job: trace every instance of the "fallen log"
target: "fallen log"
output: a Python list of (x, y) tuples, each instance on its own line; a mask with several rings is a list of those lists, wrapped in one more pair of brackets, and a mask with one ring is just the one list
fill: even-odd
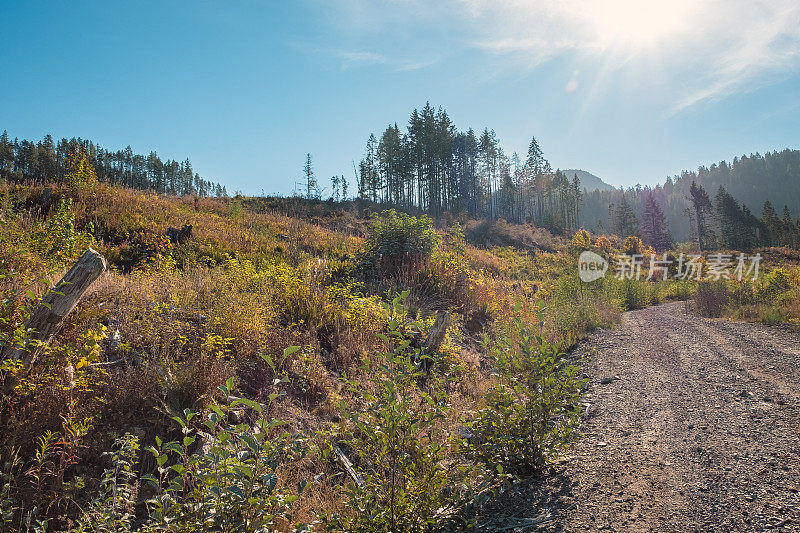
[(104, 257), (90, 247), (78, 261), (65, 275), (43, 298), (26, 323), (24, 328), (29, 332), (28, 339), (30, 346), (7, 345), (2, 352), (2, 359), (10, 359), (22, 362), (21, 375), (28, 375), (40, 351), (62, 327), (67, 316), (72, 312), (83, 295), (91, 285), (107, 268), (107, 263)]

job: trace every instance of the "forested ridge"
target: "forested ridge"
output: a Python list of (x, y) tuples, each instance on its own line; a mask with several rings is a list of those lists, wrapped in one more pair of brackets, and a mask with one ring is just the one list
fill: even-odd
[[(554, 170), (544, 154), (536, 138), (532, 138), (524, 158), (517, 153), (507, 154), (494, 131), (486, 127), (478, 134), (472, 129), (459, 131), (444, 108), (435, 109), (428, 102), (423, 108), (412, 112), (405, 131), (396, 123), (388, 126), (380, 136), (370, 134), (355, 176), (358, 198), (403, 209), (422, 211), (437, 217), (445, 212), (477, 218), (500, 218), (517, 222), (532, 222), (557, 234), (582, 227), (601, 233), (611, 230), (621, 236), (638, 235), (657, 249), (667, 249), (673, 241), (698, 240), (697, 214), (690, 190), (693, 182), (714, 198), (707, 210), (708, 222), (700, 231), (706, 233), (703, 245), (744, 248), (767, 245), (797, 246), (800, 239), (796, 217), (800, 210), (800, 151), (788, 149), (763, 155), (757, 153), (669, 177), (663, 185), (604, 190), (582, 184), (577, 171)], [(334, 176), (332, 199), (346, 198), (346, 177)], [(309, 154), (304, 171), (306, 180), (313, 176)], [(317, 184), (306, 188), (307, 195), (312, 198)]]
[(123, 150), (111, 151), (90, 140), (78, 138), (55, 140), (48, 134), (40, 141), (10, 139), (6, 130), (0, 136), (0, 178), (16, 183), (40, 184), (61, 182), (69, 171), (69, 156), (79, 152), (85, 155), (100, 181), (135, 189), (150, 190), (161, 194), (192, 195), (203, 197), (228, 195), (225, 186), (203, 178), (194, 171), (188, 158), (181, 162), (169, 159), (163, 161), (154, 150), (147, 155), (136, 154), (129, 145)]
[[(784, 150), (734, 158), (730, 163), (724, 161), (693, 171), (683, 171), (680, 176), (668, 177), (663, 185), (636, 187), (623, 190), (587, 192), (582, 199), (579, 222), (589, 230), (630, 231), (626, 221), (618, 215), (629, 208), (639, 219), (643, 217), (649, 197), (653, 197), (662, 211), (671, 235), (678, 241), (697, 240), (697, 228), (691, 191), (692, 182), (704, 189), (713, 201), (712, 226), (721, 224), (727, 227), (733, 225), (734, 229), (722, 231), (717, 226), (716, 235), (724, 241), (721, 233), (744, 233), (743, 241), (762, 245), (777, 244), (796, 244), (797, 222), (796, 218), (800, 213), (800, 150)], [(795, 234), (793, 240), (789, 234)]]
[[(612, 232), (622, 236), (636, 235), (657, 249), (666, 249), (671, 243), (703, 240), (705, 247), (749, 247), (769, 245), (800, 246), (800, 228), (796, 218), (800, 212), (800, 151), (788, 149), (739, 157), (667, 178), (664, 184), (607, 190), (586, 189), (577, 171), (554, 170), (534, 136), (524, 156), (506, 153), (493, 129), (459, 131), (445, 109), (428, 104), (412, 112), (405, 129), (393, 122), (379, 136), (369, 135), (362, 160), (354, 168), (350, 185), (345, 174), (333, 176), (330, 199), (341, 202), (350, 198), (437, 217), (446, 214), (477, 219), (504, 219), (511, 222), (530, 222), (558, 234), (584, 227), (597, 233)], [(194, 171), (189, 160), (162, 160), (154, 150), (146, 155), (134, 153), (131, 147), (114, 151), (101, 147), (94, 141), (78, 138), (55, 140), (49, 134), (39, 141), (11, 139), (5, 130), (0, 137), (0, 177), (12, 183), (61, 183), (69, 170), (69, 156), (81, 152), (101, 182), (176, 196), (227, 196), (226, 186), (204, 178)], [(314, 171), (311, 154), (307, 154), (302, 175), (302, 197), (319, 199), (323, 193)], [(701, 207), (703, 221), (698, 223), (696, 200), (691, 191), (693, 182), (709, 197), (709, 207)]]

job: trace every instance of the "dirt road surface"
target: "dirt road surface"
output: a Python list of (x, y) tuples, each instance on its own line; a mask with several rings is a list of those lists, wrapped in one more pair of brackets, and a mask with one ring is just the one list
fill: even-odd
[(486, 529), (513, 531), (800, 531), (800, 335), (783, 329), (754, 324), (702, 318), (686, 311), (683, 303), (670, 303), (624, 314), (620, 327), (597, 332), (577, 352), (586, 358), (585, 371), (590, 381), (586, 401), (589, 407), (583, 422), (583, 436), (565, 462), (555, 468), (545, 481), (534, 481), (505, 496), (504, 506), (512, 517), (501, 524), (487, 524)]

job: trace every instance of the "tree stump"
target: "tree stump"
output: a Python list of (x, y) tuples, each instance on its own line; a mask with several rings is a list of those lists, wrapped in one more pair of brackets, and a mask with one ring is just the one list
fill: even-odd
[(25, 325), (26, 331), (30, 331), (28, 339), (37, 341), (31, 348), (11, 345), (5, 347), (2, 353), (3, 359), (11, 359), (22, 361), (22, 372), (25, 376), (30, 370), (43, 346), (59, 331), (68, 315), (73, 311), (80, 299), (92, 284), (108, 267), (107, 263), (104, 257), (90, 247), (79, 260), (51, 290), (47, 293), (31, 315)]

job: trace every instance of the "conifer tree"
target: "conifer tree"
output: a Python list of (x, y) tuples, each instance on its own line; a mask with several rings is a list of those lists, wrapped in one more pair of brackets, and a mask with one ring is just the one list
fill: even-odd
[(766, 234), (762, 240), (763, 244), (770, 245), (778, 244), (782, 233), (781, 221), (778, 217), (777, 213), (769, 200), (766, 200), (762, 208), (762, 215), (761, 220), (766, 231)]
[(317, 197), (317, 181), (313, 170), (311, 153), (307, 153), (305, 163), (303, 168), (303, 172), (306, 183), (306, 195), (307, 199), (311, 199)]
[(667, 223), (664, 214), (653, 193), (649, 192), (647, 195), (641, 223), (641, 231), (643, 240), (647, 245), (651, 246), (658, 252), (663, 252), (671, 247), (671, 238), (667, 230)]
[(705, 221), (705, 216), (712, 211), (711, 201), (703, 187), (692, 182), (690, 189), (690, 199), (693, 208), (696, 224), (696, 229), (698, 237), (700, 251), (706, 249), (705, 236), (707, 232)]
[(611, 217), (614, 230), (619, 236), (629, 236), (638, 234), (638, 220), (635, 213), (623, 191), (620, 199), (617, 204), (612, 204), (610, 209), (612, 213)]

